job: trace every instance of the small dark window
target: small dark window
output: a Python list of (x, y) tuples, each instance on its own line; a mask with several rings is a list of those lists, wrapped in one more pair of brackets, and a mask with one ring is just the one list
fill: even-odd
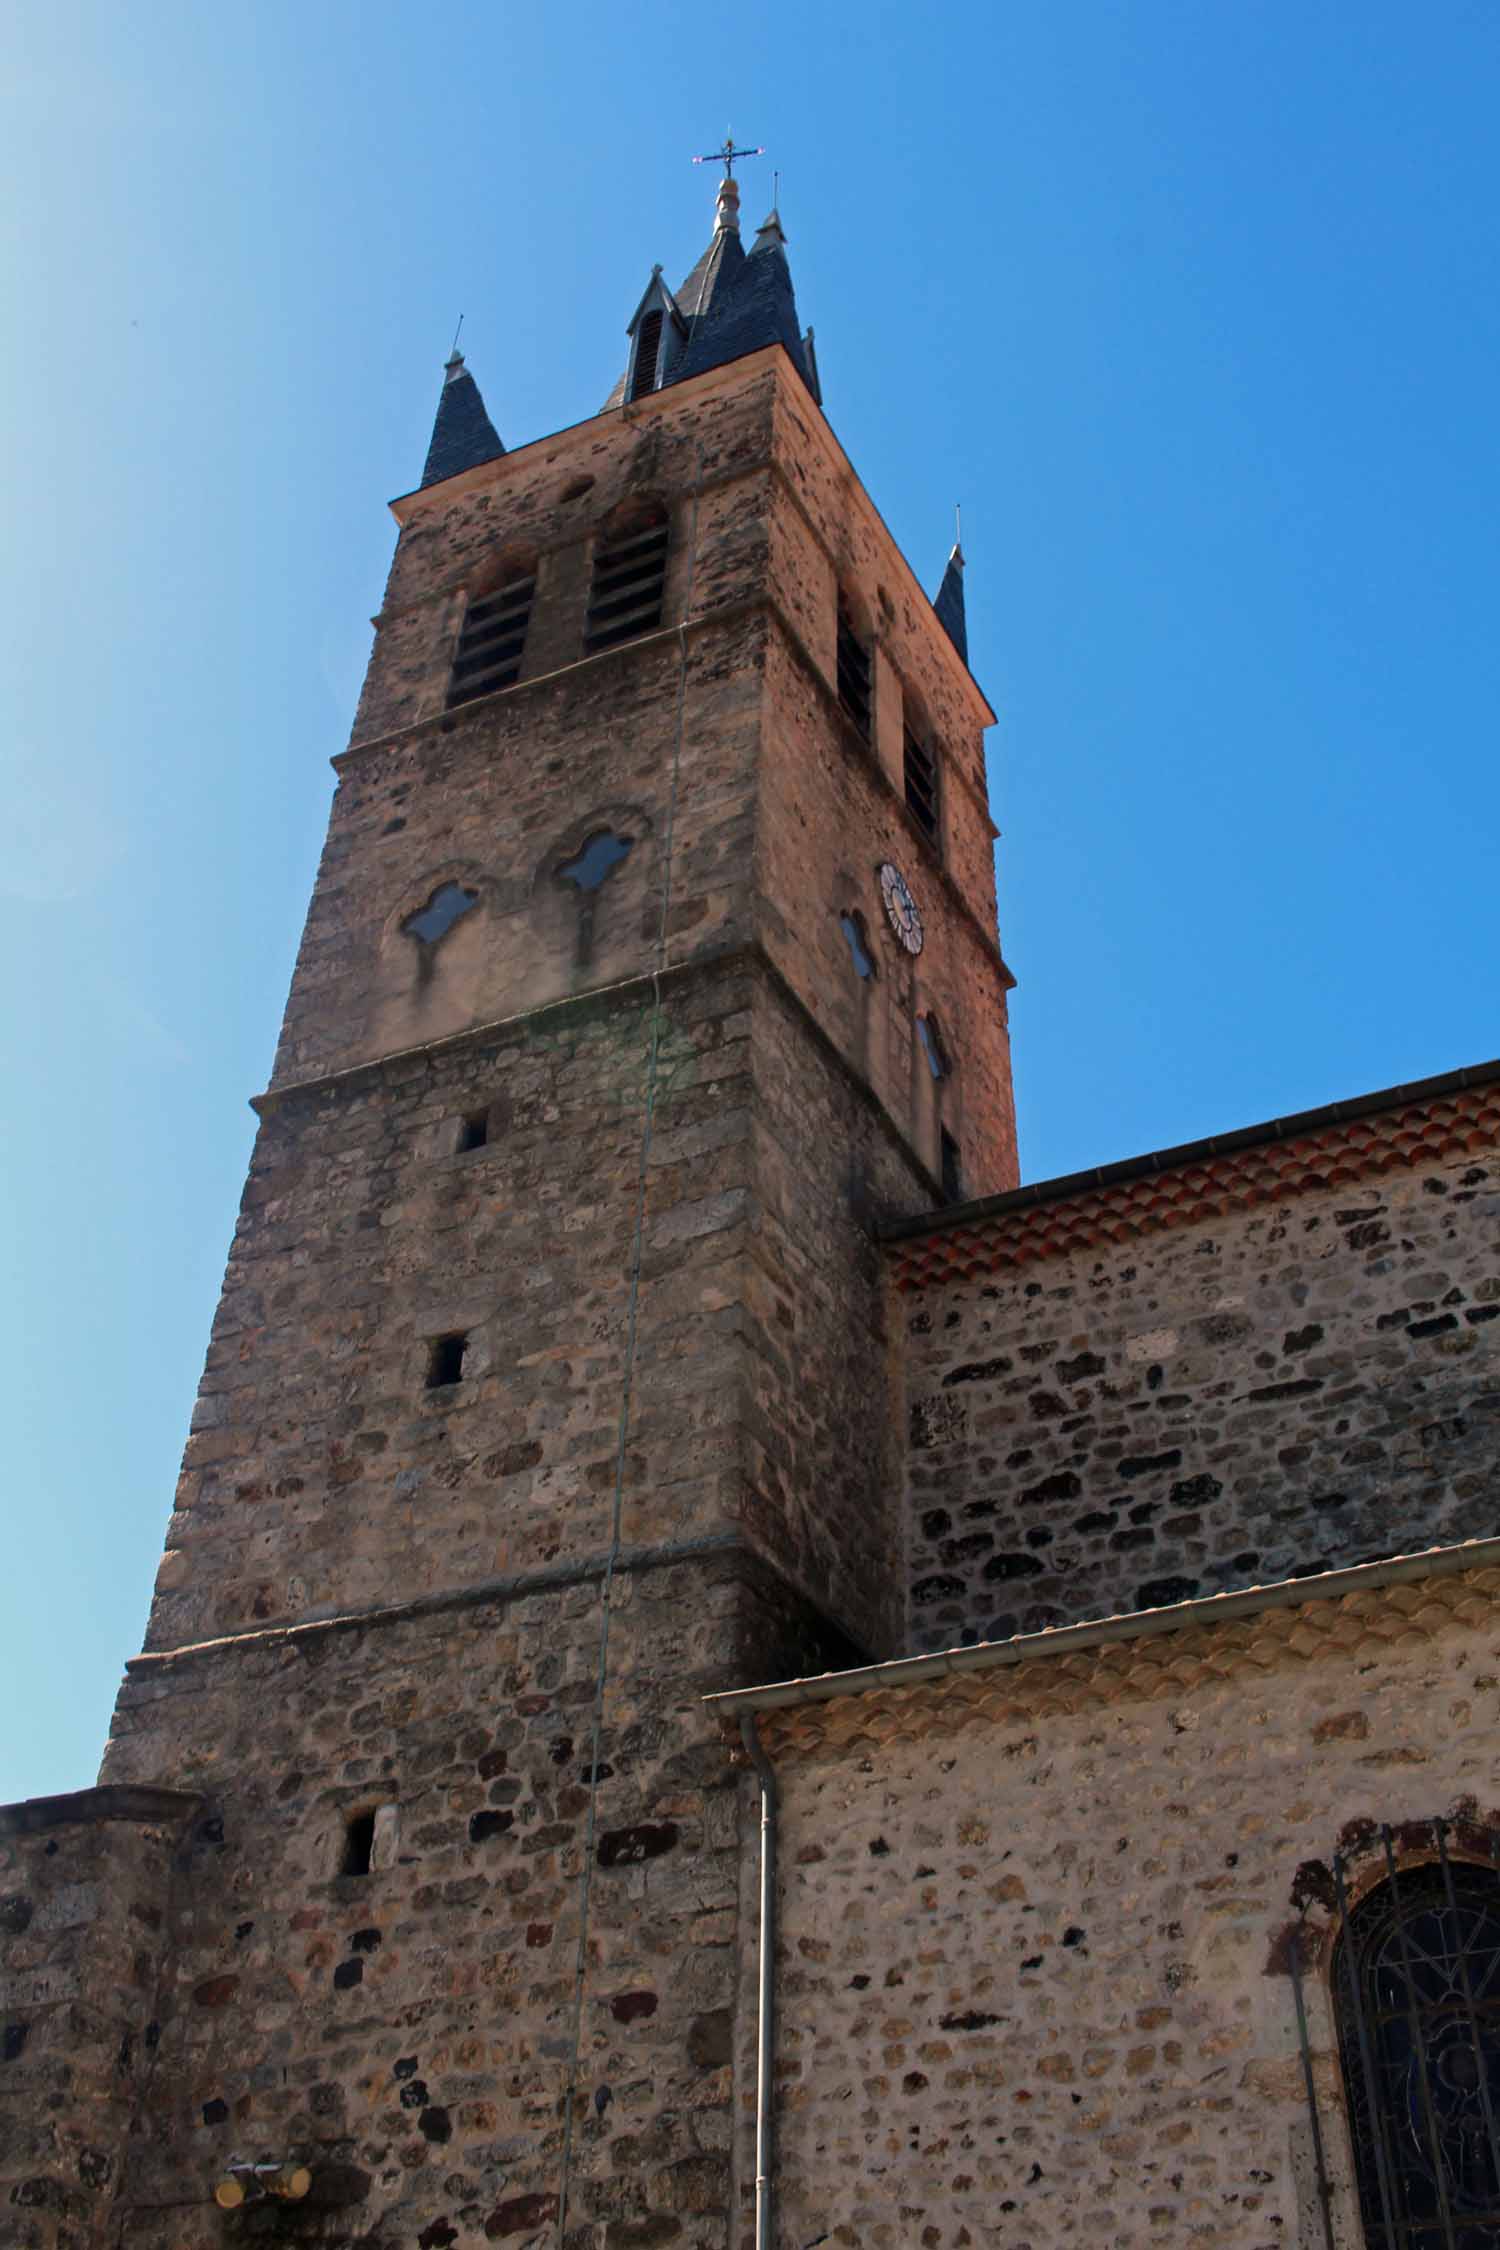
[(942, 1128), (940, 1134), (942, 1187), (945, 1200), (951, 1204), (963, 1201), (963, 1186), (961, 1172), (961, 1158), (959, 1144), (946, 1128)]
[(923, 833), (933, 842), (937, 842), (939, 829), (938, 797), (938, 775), (936, 758), (907, 728), (904, 745), (904, 787), (907, 806)]
[(930, 1013), (918, 1014), (916, 1027), (931, 1076), (936, 1081), (940, 1082), (951, 1074), (951, 1064), (937, 1019)]
[(486, 1147), (489, 1136), (489, 1111), (480, 1111), (462, 1119), (458, 1148), (460, 1153), (465, 1153)]
[(840, 705), (867, 742), (870, 734), (870, 655), (857, 633), (845, 603), (840, 598), (837, 628), (837, 683)]
[(450, 676), (447, 705), (452, 708), (515, 683), (519, 675), (534, 594), (535, 576), (533, 568), (518, 566), (509, 571), (495, 590), (468, 603)]
[(585, 653), (593, 653), (654, 630), (661, 624), (664, 603), (669, 537), (667, 511), (657, 504), (617, 530), (601, 534), (596, 550), (585, 636)]
[(581, 893), (596, 890), (633, 848), (634, 840), (604, 829), (593, 834), (575, 857), (558, 868), (558, 880), (572, 883)]
[(374, 1839), (375, 1811), (369, 1810), (353, 1816), (346, 1827), (340, 1874), (347, 1876), (365, 1876), (370, 1873)]
[(424, 945), (435, 944), (476, 904), (478, 893), (451, 880), (441, 885), (422, 909), (405, 919), (401, 925), (403, 932)]
[(870, 947), (863, 916), (855, 909), (843, 913), (840, 918), (842, 930), (848, 945), (857, 975), (863, 980), (873, 979), (876, 974), (876, 963)]
[(462, 1378), (464, 1361), (468, 1339), (465, 1333), (455, 1333), (435, 1338), (430, 1346), (426, 1387), (437, 1388), (457, 1384)]
[(636, 338), (634, 365), (629, 396), (632, 402), (652, 392), (656, 387), (664, 321), (664, 312), (656, 308), (642, 319)]

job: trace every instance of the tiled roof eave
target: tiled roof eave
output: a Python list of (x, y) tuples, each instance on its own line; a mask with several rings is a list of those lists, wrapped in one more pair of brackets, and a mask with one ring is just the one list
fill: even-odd
[(1390, 1171), (1446, 1161), (1500, 1145), (1500, 1060), (1443, 1076), (1051, 1182), (1042, 1182), (978, 1203), (890, 1223), (881, 1231), (893, 1279), (905, 1291), (1098, 1247), (1122, 1244), (1166, 1229), (1224, 1217), (1319, 1190), (1351, 1186)]
[(775, 1752), (889, 1746), (981, 1718), (993, 1723), (1194, 1691), (1248, 1671), (1266, 1673), (1282, 1664), (1430, 1639), (1453, 1623), (1470, 1628), (1494, 1624), (1500, 1608), (1500, 1538), (1489, 1538), (1072, 1626), (704, 1698), (731, 1738), (745, 1713), (761, 1718)]

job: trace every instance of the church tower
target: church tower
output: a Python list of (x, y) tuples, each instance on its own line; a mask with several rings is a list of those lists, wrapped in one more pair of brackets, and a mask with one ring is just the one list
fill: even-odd
[(625, 372), (593, 420), (507, 449), (461, 357), (449, 361), (421, 486), (393, 504), (400, 533), (295, 972), (141, 1656), (129, 1667), (98, 1789), (28, 1808), (0, 1835), (6, 1895), (74, 1900), (22, 1922), (4, 2012), (28, 2106), (0, 2141), (0, 2184), (23, 2183), (28, 2245), (203, 2246), (233, 2238), (436, 2249), (491, 2241), (616, 2249), (738, 2243), (750, 2192), (742, 2118), (754, 2032), (741, 1973), (743, 1800), (701, 1703), (707, 1693), (902, 1650), (899, 1444), (874, 1230), (1017, 1182), (982, 731), (993, 716), (967, 668), (959, 549), (933, 603), (894, 544), (826, 420), (776, 211), (745, 249), (728, 167), (709, 246), (675, 293), (656, 266), (628, 324)]

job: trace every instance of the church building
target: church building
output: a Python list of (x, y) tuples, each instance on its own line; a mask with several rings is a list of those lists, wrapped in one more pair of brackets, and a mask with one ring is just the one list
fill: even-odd
[(205, 2250), (242, 2243), (394, 2250), (1055, 2250), (1081, 2242), (1216, 2250), (1500, 2250), (1500, 1062), (1055, 1180), (1020, 1184), (983, 736), (994, 715), (968, 668), (960, 549), (932, 595), (897, 548), (829, 424), (776, 210), (745, 245), (730, 148), (709, 246), (678, 289), (655, 267), (628, 324), (625, 369), (593, 419), (507, 448), (455, 350), (419, 486), (394, 503), (397, 545), (288, 1000), (150, 1612), (93, 1789), (0, 1808), (0, 2242), (24, 2250)]

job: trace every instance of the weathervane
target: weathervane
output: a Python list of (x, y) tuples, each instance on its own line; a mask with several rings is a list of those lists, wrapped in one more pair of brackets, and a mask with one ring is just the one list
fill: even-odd
[(726, 134), (726, 140), (722, 147), (713, 151), (691, 157), (695, 164), (718, 162), (724, 163), (726, 179), (733, 179), (733, 166), (736, 161), (766, 153), (765, 147), (738, 147), (733, 143), (732, 131)]

